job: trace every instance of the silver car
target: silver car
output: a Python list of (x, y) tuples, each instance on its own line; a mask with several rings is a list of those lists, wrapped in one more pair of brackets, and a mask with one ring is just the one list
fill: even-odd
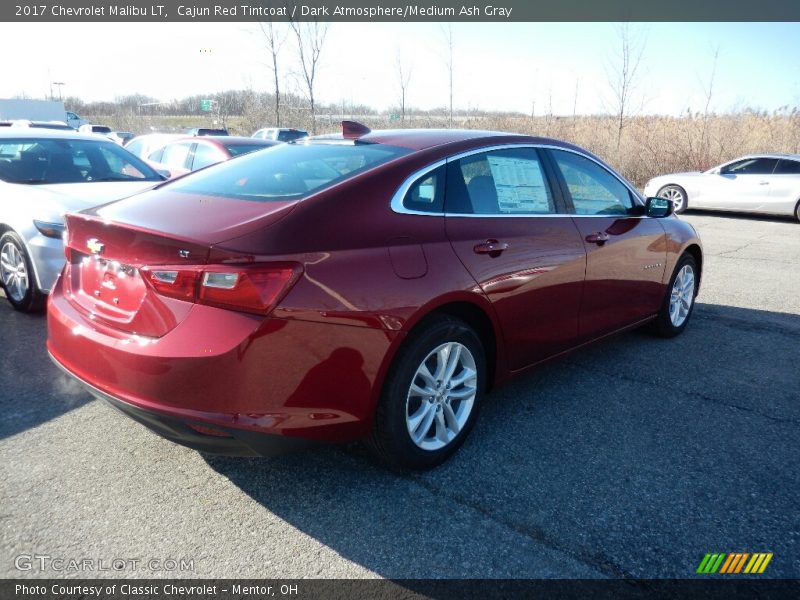
[(800, 154), (761, 154), (742, 157), (703, 172), (694, 172), (665, 175), (651, 179), (644, 188), (645, 197), (658, 196), (673, 200), (676, 212), (682, 212), (688, 208), (793, 216), (800, 222)]
[(63, 265), (65, 258), (62, 241), (65, 213), (80, 210), (132, 195), (156, 185), (164, 179), (145, 163), (115, 143), (95, 135), (84, 135), (74, 132), (10, 128), (0, 131), (0, 279), (8, 300), (19, 311), (32, 311), (41, 308), (45, 299)]

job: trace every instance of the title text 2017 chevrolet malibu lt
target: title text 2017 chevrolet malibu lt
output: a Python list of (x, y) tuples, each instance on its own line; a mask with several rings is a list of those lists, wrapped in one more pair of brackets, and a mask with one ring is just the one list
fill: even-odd
[(55, 361), (100, 397), (168, 439), (205, 451), (241, 455), (267, 455), (298, 440), (341, 441), (363, 439), (383, 462), (399, 468), (427, 468), (442, 462), (458, 448), (474, 424), (485, 392), (514, 374), (608, 334), (647, 323), (662, 336), (674, 336), (687, 327), (703, 267), (700, 242), (690, 225), (670, 216), (672, 203), (658, 198), (646, 200), (599, 159), (574, 146), (549, 139), (476, 131), (371, 131), (357, 124), (345, 124), (343, 136), (277, 146), (210, 168), (136, 197), (68, 216), (67, 265), (50, 298), (48, 348)]

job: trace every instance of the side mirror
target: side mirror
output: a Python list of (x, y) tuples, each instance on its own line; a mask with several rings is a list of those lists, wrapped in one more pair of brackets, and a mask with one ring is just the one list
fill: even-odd
[(645, 210), (645, 214), (650, 217), (657, 218), (661, 218), (669, 216), (674, 213), (674, 206), (673, 202), (667, 199), (658, 197), (649, 197), (646, 199)]

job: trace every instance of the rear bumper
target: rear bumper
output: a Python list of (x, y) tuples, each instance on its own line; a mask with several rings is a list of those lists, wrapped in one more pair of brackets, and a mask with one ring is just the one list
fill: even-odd
[[(65, 373), (95, 397), (106, 402), (127, 416), (143, 425), (158, 435), (168, 440), (204, 453), (231, 456), (254, 456), (269, 457), (300, 450), (313, 446), (314, 442), (302, 439), (216, 426), (210, 429), (206, 423), (188, 421), (133, 405), (102, 391), (83, 380), (71, 372), (50, 354), (51, 360)], [(213, 432), (217, 435), (203, 433), (193, 428), (192, 424)]]
[[(106, 328), (77, 310), (58, 283), (49, 295), (47, 348), (53, 359), (94, 394), (170, 440), (206, 451), (233, 454), (273, 454), (263, 443), (275, 438), (287, 438), (289, 446), (300, 445), (300, 440), (327, 442), (349, 442), (364, 437), (371, 428), (373, 412), (388, 350), (401, 333), (369, 328), (294, 319), (263, 318), (196, 304), (176, 327), (160, 338), (146, 338)], [(200, 434), (191, 424), (223, 433), (226, 437)]]

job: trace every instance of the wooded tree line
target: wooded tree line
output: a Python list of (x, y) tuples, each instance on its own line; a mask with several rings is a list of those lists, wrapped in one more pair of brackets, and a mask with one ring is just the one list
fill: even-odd
[[(338, 130), (340, 119), (360, 119), (372, 128), (401, 127), (457, 127), (491, 129), (552, 137), (576, 143), (595, 152), (640, 186), (653, 175), (680, 170), (703, 170), (741, 154), (759, 152), (800, 152), (800, 106), (786, 106), (771, 112), (745, 108), (720, 115), (712, 110), (719, 48), (713, 50), (707, 76), (697, 83), (703, 94), (703, 110), (686, 112), (678, 117), (644, 115), (645, 98), (639, 85), (648, 42), (642, 31), (625, 24), (618, 26), (616, 40), (606, 61), (607, 87), (602, 115), (577, 115), (579, 82), (576, 78), (572, 117), (554, 114), (550, 87), (550, 101), (537, 114), (535, 101), (531, 103), (531, 114), (456, 109), (461, 99), (454, 95), (454, 74), (459, 69), (457, 33), (453, 25), (441, 26), (441, 51), (437, 59), (442, 73), (442, 106), (428, 110), (414, 109), (414, 67), (397, 48), (395, 71), (396, 103), (380, 109), (360, 104), (320, 102), (316, 89), (329, 25), (316, 22), (282, 24), (267, 22), (257, 24), (257, 33), (262, 40), (272, 90), (230, 90), (190, 96), (166, 102), (141, 94), (119, 97), (113, 102), (84, 102), (78, 98), (66, 98), (66, 107), (92, 120), (137, 133), (213, 124), (229, 127), (232, 133), (247, 135), (264, 126), (299, 127), (318, 134)], [(212, 111), (201, 110), (201, 100), (212, 100)], [(288, 90), (287, 81), (291, 79), (295, 84)]]

